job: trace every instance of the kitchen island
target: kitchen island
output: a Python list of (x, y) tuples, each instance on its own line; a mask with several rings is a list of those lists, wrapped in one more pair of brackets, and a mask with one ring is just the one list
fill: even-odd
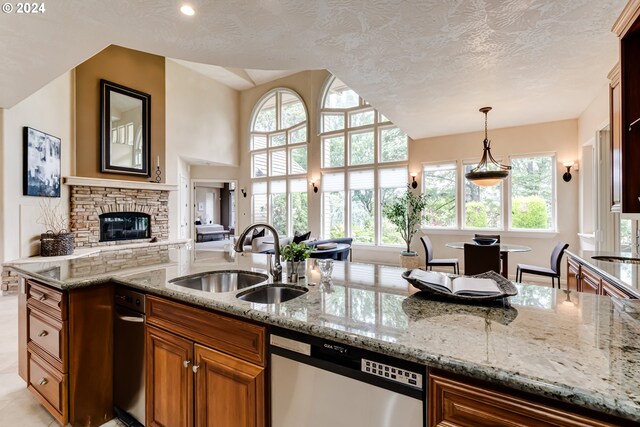
[(511, 307), (482, 307), (427, 300), (399, 276), (403, 270), (389, 266), (336, 262), (332, 287), (318, 285), (319, 274), (313, 261), (308, 262), (307, 277), (299, 282), (310, 290), (302, 296), (281, 304), (259, 304), (238, 300), (235, 295), (241, 292), (215, 293), (181, 287), (170, 282), (174, 278), (215, 270), (248, 270), (266, 273), (267, 259), (265, 255), (169, 249), (148, 259), (142, 251), (121, 251), (54, 263), (16, 265), (11, 268), (19, 275), (65, 292), (72, 292), (109, 283), (124, 285), (173, 301), (212, 310), (263, 325), (272, 325), (422, 364), (435, 369), (538, 396), (601, 414), (636, 422), (640, 421), (640, 311), (636, 301), (613, 300), (606, 297), (524, 284), (518, 285), (519, 295), (511, 298)]
[(637, 254), (629, 252), (580, 251), (573, 251), (567, 250), (567, 281), (569, 289), (578, 291), (623, 298), (640, 298), (640, 259)]

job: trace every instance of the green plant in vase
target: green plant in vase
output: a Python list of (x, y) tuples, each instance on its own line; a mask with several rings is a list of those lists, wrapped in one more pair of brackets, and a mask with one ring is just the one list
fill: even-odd
[(309, 246), (303, 243), (291, 243), (281, 248), (281, 257), (287, 264), (287, 271), (289, 280), (293, 279), (291, 274), (296, 273), (299, 278), (305, 276), (306, 270), (306, 265), (305, 261), (310, 255), (311, 250)]
[(416, 252), (411, 250), (411, 242), (420, 227), (422, 213), (428, 203), (425, 194), (416, 194), (407, 185), (407, 189), (400, 195), (396, 196), (387, 202), (383, 204), (383, 214), (389, 222), (395, 226), (406, 244), (406, 250), (401, 252), (401, 266), (408, 268), (414, 268), (418, 266), (419, 260)]

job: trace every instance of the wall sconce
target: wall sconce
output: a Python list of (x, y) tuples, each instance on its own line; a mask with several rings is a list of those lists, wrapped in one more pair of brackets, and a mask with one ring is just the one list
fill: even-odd
[[(566, 171), (563, 175), (563, 179), (566, 183), (567, 182), (571, 181), (572, 177), (572, 176), (570, 172), (571, 168), (575, 165), (574, 161), (566, 161), (562, 163), (565, 168), (566, 166)], [(577, 165), (575, 169), (577, 170)]]
[(244, 188), (240, 188), (242, 189), (240, 190), (244, 198), (248, 197), (247, 196), (247, 194)]
[(414, 189), (416, 189), (418, 185), (417, 181), (416, 180), (417, 173), (414, 172), (409, 175), (412, 177), (411, 187)]
[(316, 182), (317, 181), (313, 180), (309, 182), (311, 183), (310, 184), (313, 188), (313, 192), (316, 193), (318, 192), (318, 186), (316, 186)]

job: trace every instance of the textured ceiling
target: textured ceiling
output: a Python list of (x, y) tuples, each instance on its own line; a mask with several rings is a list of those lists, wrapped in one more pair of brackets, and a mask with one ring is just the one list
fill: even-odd
[(617, 45), (610, 29), (627, 0), (322, 0), (192, 1), (197, 14), (189, 18), (178, 13), (179, 2), (162, 0), (72, 0), (47, 2), (45, 14), (35, 15), (0, 14), (0, 107), (9, 107), (111, 43), (178, 59), (222, 66), (233, 70), (250, 69), (274, 70), (329, 69), (414, 138), (482, 129), (482, 117), (476, 110), (485, 104), (494, 106), (489, 122), (492, 128), (577, 117), (606, 82), (606, 73), (616, 61)]

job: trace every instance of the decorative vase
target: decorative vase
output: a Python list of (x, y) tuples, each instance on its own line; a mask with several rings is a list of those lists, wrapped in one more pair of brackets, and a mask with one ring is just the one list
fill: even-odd
[(306, 273), (306, 259), (301, 261), (287, 261), (286, 266), (287, 270), (287, 274), (288, 280), (292, 281), (292, 273), (296, 273), (298, 279), (305, 277)]
[(420, 258), (416, 252), (409, 252), (403, 251), (400, 255), (400, 264), (402, 268), (409, 269), (420, 268)]
[(74, 234), (71, 232), (67, 232), (53, 233), (51, 230), (46, 233), (42, 233), (40, 239), (41, 243), (40, 254), (42, 257), (72, 255), (74, 251)]

